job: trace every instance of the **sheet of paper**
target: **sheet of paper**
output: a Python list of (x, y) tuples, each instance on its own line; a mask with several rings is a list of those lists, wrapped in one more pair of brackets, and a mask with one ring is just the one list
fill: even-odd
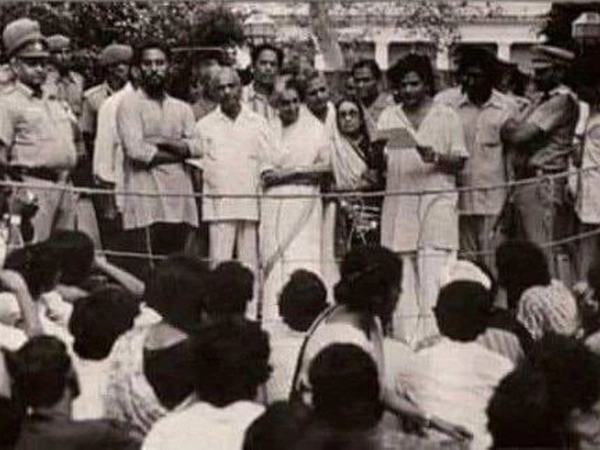
[(392, 128), (378, 131), (377, 138), (387, 140), (387, 145), (388, 149), (392, 148), (401, 149), (415, 148), (417, 145), (417, 141), (415, 136), (408, 129), (404, 128)]

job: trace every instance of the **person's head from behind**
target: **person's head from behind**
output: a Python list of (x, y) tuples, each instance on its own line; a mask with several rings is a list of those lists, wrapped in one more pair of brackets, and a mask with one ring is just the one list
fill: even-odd
[(360, 431), (374, 427), (380, 421), (383, 410), (381, 401), (378, 371), (377, 367), (371, 356), (359, 347), (351, 344), (332, 344), (321, 351), (313, 360), (309, 369), (309, 380), (312, 387), (314, 413), (317, 418), (335, 429)]
[(527, 289), (533, 286), (546, 286), (550, 284), (551, 280), (547, 259), (543, 251), (534, 242), (514, 240), (505, 242), (498, 247), (496, 251), (496, 264), (498, 276), (498, 285), (506, 290), (507, 294), (508, 305), (510, 309), (516, 308), (522, 293)]
[(27, 246), (23, 248), (16, 250), (9, 254), (6, 260), (4, 268), (15, 271), (21, 274), (27, 285), (30, 293), (33, 299), (38, 299), (41, 294), (51, 291), (56, 287), (60, 276), (60, 265), (57, 257), (45, 242)]
[(114, 343), (118, 337), (133, 326), (135, 318), (139, 313), (139, 304), (135, 298), (122, 288), (115, 286), (110, 286), (96, 290), (90, 295), (76, 301), (69, 322), (69, 330), (74, 339), (73, 349), (80, 358), (91, 360), (102, 360), (108, 356)]
[(548, 333), (538, 342), (530, 359), (532, 364), (544, 373), (550, 384), (554, 404), (553, 409), (567, 417), (574, 411), (589, 412), (597, 402), (600, 396), (600, 357), (587, 348), (584, 343), (572, 337), (550, 333)]
[(87, 278), (91, 271), (94, 259), (94, 245), (92, 239), (86, 234), (78, 231), (60, 230), (53, 233), (46, 242), (47, 247), (55, 254), (58, 260), (61, 272), (60, 283), (67, 285), (78, 285), (83, 282)]
[(379, 246), (355, 247), (347, 254), (342, 262), (340, 270), (340, 279), (333, 290), (336, 302), (354, 312), (364, 313), (379, 317), (385, 325), (389, 324), (400, 295), (402, 278), (402, 263), (398, 256), (387, 248)]
[(306, 270), (297, 270), (292, 274), (279, 295), (279, 313), (285, 323), (293, 330), (301, 332), (306, 332), (316, 318), (327, 306), (327, 290), (322, 280), (315, 274)]
[(435, 89), (434, 84), (434, 74), (431, 62), (427, 56), (418, 54), (410, 54), (396, 62), (387, 72), (388, 79), (393, 90), (404, 106), (409, 107), (415, 107), (419, 105), (428, 97), (433, 95)]
[(362, 135), (368, 138), (368, 131), (363, 108), (361, 106), (357, 99), (350, 97), (344, 97), (336, 103), (336, 120), (338, 128), (341, 134), (349, 138), (354, 139)]
[(209, 280), (210, 288), (206, 296), (204, 310), (207, 319), (214, 320), (231, 317), (244, 317), (248, 303), (253, 299), (254, 280), (254, 276), (251, 270), (238, 262), (234, 261), (227, 261), (219, 264), (210, 274)]
[(379, 85), (382, 75), (381, 70), (375, 60), (371, 59), (361, 59), (354, 64), (352, 68), (352, 77), (355, 85), (357, 97), (362, 101), (360, 102), (368, 103), (374, 100), (379, 93)]
[(71, 362), (70, 356), (64, 343), (55, 337), (42, 335), (33, 337), (28, 341), (15, 353), (9, 358), (9, 369), (13, 378), (20, 399), (27, 408), (50, 408), (64, 400), (71, 401), (79, 395), (79, 387), (77, 377)]
[(460, 53), (458, 62), (459, 66), (459, 72), (463, 91), (471, 101), (478, 103), (486, 101), (489, 97), (495, 84), (496, 84), (500, 66), (495, 55), (485, 48), (480, 47), (464, 48)]
[(254, 421), (247, 430), (244, 442), (243, 450), (278, 450), (288, 448), (294, 448), (294, 444), (300, 439), (305, 428), (308, 422), (309, 417), (307, 408), (298, 408), (285, 401), (281, 401), (272, 404), (268, 407), (267, 411)]
[(591, 352), (584, 344), (571, 337), (549, 334), (537, 343), (531, 358), (506, 377), (497, 388), (488, 406), (489, 429), (493, 436), (495, 448), (519, 448), (528, 447), (547, 448), (577, 448), (579, 425), (588, 422), (595, 414), (593, 409), (600, 396), (600, 357)]
[(525, 365), (518, 368), (504, 378), (496, 388), (487, 408), (488, 428), (492, 436), (494, 449), (513, 448), (562, 448), (565, 439), (563, 426), (558, 422), (552, 407), (550, 388), (547, 380), (543, 373), (530, 365)]
[(454, 281), (441, 288), (434, 311), (440, 333), (451, 340), (465, 342), (474, 341), (486, 328), (492, 305), (492, 300), (489, 290), (479, 283), (470, 281)]
[(225, 407), (235, 402), (244, 400), (251, 401), (255, 399), (258, 387), (268, 380), (271, 370), (269, 363), (270, 350), (268, 334), (261, 329), (258, 323), (247, 321), (237, 321), (231, 320), (213, 323), (201, 328), (194, 336), (192, 346), (193, 350), (195, 389), (198, 398), (216, 407)]
[(191, 256), (173, 255), (160, 264), (156, 268), (147, 282), (144, 297), (145, 302), (162, 316), (164, 322), (186, 333), (191, 333), (200, 325), (205, 299), (208, 289), (208, 271), (205, 264), (200, 260)]

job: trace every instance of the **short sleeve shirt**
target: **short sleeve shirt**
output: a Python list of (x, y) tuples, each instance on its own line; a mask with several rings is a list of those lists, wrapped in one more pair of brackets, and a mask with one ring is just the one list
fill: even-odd
[[(460, 117), (465, 136), (465, 141), (469, 157), (462, 172), (459, 176), (459, 185), (469, 187), (498, 185), (507, 182), (506, 172), (504, 146), (501, 140), (501, 130), (506, 122), (518, 114), (518, 105), (499, 93), (493, 90), (491, 97), (481, 106), (474, 105), (459, 89), (452, 89), (447, 92), (443, 92), (435, 99), (454, 109)], [(459, 199), (459, 211), (464, 214), (491, 215), (500, 214), (506, 195), (506, 191), (502, 189), (493, 190), (478, 190), (462, 192)]]
[(69, 169), (75, 166), (77, 156), (71, 119), (68, 114), (59, 102), (51, 98), (42, 98), (35, 96), (33, 90), (18, 82), (14, 86), (0, 95), (0, 141), (8, 147), (10, 165), (59, 169)]
[(527, 121), (533, 123), (545, 133), (539, 142), (533, 143), (535, 152), (529, 160), (529, 165), (536, 168), (552, 171), (568, 170), (568, 158), (574, 149), (572, 145), (579, 116), (579, 106), (575, 94), (564, 86), (560, 86), (549, 92), (549, 98), (538, 106)]

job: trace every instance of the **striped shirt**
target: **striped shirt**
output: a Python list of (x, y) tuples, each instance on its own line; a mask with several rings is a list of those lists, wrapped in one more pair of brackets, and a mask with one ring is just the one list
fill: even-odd
[(579, 329), (580, 323), (576, 300), (563, 283), (557, 280), (553, 280), (548, 286), (534, 286), (526, 290), (522, 295), (518, 305), (517, 318), (525, 327), (535, 340), (539, 340), (548, 332), (571, 336), (575, 335)]

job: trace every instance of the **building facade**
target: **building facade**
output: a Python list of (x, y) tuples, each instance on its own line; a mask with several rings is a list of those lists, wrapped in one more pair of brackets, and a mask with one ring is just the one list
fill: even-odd
[[(530, 48), (542, 41), (539, 32), (545, 16), (550, 10), (552, 2), (502, 1), (458, 1), (448, 0), (448, 17), (435, 18), (451, 29), (455, 40), (449, 45), (449, 41), (437, 44), (428, 31), (406, 26), (406, 14), (412, 12), (410, 1), (403, 5), (399, 2), (358, 2), (342, 7), (333, 2), (329, 11), (329, 17), (339, 36), (339, 41), (347, 59), (362, 57), (373, 57), (384, 70), (405, 54), (417, 51), (429, 54), (439, 70), (448, 70), (452, 68), (452, 51), (456, 46), (475, 45), (485, 45), (503, 60), (516, 62), (523, 71), (530, 72)], [(310, 40), (309, 11), (308, 3), (299, 2), (287, 3), (235, 3), (235, 8), (267, 14), (275, 22), (276, 40)]]

